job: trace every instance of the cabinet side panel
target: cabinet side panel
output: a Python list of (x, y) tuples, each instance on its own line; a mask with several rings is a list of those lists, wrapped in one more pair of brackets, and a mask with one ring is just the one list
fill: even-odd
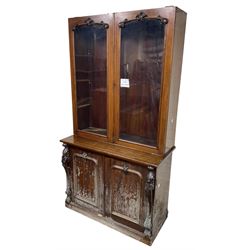
[(172, 154), (165, 158), (164, 161), (157, 167), (156, 176), (155, 197), (154, 203), (153, 216), (153, 237), (155, 237), (159, 231), (164, 222), (167, 217), (168, 213), (168, 208), (169, 186), (170, 180), (171, 164)]
[(186, 13), (178, 9), (176, 10), (175, 25), (174, 38), (173, 61), (171, 75), (170, 93), (169, 98), (169, 106), (167, 124), (166, 145), (165, 149), (166, 151), (170, 148), (175, 145), (175, 137), (176, 123), (178, 103), (179, 92), (181, 76), (182, 63), (184, 43), (185, 30), (186, 20)]
[(75, 59), (74, 46), (74, 32), (72, 31), (74, 24), (74, 19), (69, 18), (68, 21), (69, 42), (70, 61), (71, 82), (71, 86), (72, 102), (72, 107), (73, 121), (73, 125), (74, 133), (76, 133), (77, 129), (77, 121), (76, 102), (76, 97), (75, 72), (75, 64), (74, 57)]

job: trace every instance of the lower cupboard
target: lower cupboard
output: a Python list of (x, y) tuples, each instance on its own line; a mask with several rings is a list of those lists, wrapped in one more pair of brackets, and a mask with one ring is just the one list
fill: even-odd
[(106, 155), (101, 152), (94, 152), (88, 149), (80, 148), (70, 145), (64, 144), (62, 163), (65, 169), (67, 178), (67, 187), (66, 191), (67, 197), (65, 203), (67, 207), (79, 212), (103, 223), (145, 243), (151, 245), (161, 227), (168, 215), (168, 196), (171, 160), (171, 152), (165, 157), (157, 167), (148, 165), (133, 163), (133, 159), (120, 159)]

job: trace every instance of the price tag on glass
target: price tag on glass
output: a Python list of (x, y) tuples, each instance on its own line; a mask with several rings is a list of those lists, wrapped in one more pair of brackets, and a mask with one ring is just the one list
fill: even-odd
[(129, 88), (130, 87), (129, 80), (128, 78), (121, 78), (120, 81), (120, 87)]

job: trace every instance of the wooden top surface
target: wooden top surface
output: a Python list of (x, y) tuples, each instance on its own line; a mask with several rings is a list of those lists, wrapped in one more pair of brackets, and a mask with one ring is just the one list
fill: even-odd
[(59, 141), (66, 144), (95, 152), (103, 154), (108, 156), (113, 157), (124, 160), (126, 160), (139, 164), (148, 166), (149, 165), (155, 167), (157, 167), (163, 159), (173, 151), (174, 147), (167, 152), (164, 156), (150, 153), (143, 152), (132, 149), (112, 143), (95, 141), (83, 138), (76, 136), (72, 136), (68, 137), (61, 140)]

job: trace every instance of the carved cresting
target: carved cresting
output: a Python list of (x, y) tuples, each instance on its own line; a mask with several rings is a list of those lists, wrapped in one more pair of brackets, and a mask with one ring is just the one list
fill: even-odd
[(153, 213), (152, 215), (153, 209), (154, 194), (155, 186), (155, 175), (154, 168), (150, 166), (148, 166), (148, 170), (147, 179), (145, 185), (145, 190), (147, 198), (149, 203), (147, 216), (144, 223), (144, 234), (147, 236), (151, 236), (152, 234), (152, 223)]
[(71, 157), (70, 151), (68, 145), (64, 144), (63, 145), (64, 147), (62, 157), (62, 164), (65, 170), (66, 174), (67, 181), (67, 185), (66, 192), (67, 196), (65, 201), (68, 205), (71, 201), (72, 194), (71, 181), (71, 171), (70, 167)]
[(72, 31), (77, 31), (82, 27), (87, 26), (91, 26), (107, 29), (109, 28), (109, 24), (108, 23), (104, 23), (104, 21), (98, 22), (98, 23), (91, 19), (92, 18), (88, 18), (82, 22), (81, 20), (79, 23), (75, 24), (75, 25), (72, 29)]
[(161, 24), (166, 25), (168, 23), (168, 19), (166, 18), (164, 18), (159, 15), (156, 17), (148, 17), (147, 13), (141, 12), (137, 14), (134, 19), (128, 20), (127, 18), (123, 21), (119, 23), (119, 27), (122, 28), (124, 28), (127, 24), (140, 21), (149, 20), (158, 20)]

